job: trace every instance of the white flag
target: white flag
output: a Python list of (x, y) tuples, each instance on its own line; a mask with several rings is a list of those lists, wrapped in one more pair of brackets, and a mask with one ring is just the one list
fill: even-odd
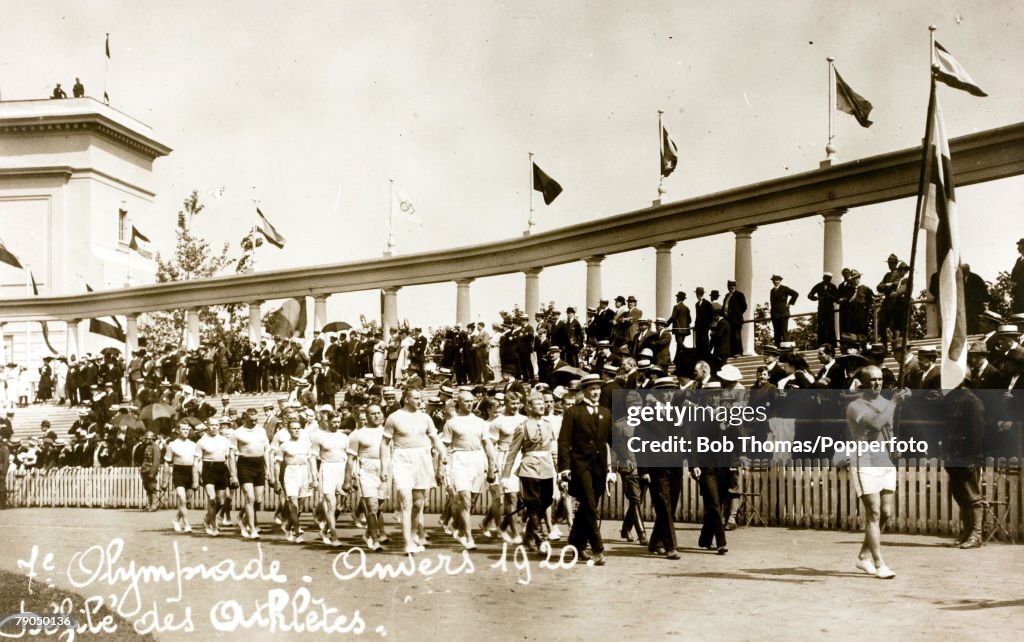
[(422, 220), (417, 213), (416, 208), (407, 194), (396, 185), (395, 185), (392, 191), (392, 211), (408, 221), (417, 225), (422, 225)]

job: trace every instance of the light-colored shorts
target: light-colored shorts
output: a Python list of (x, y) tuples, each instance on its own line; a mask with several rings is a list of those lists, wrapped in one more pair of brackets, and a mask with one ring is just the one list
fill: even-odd
[(364, 497), (373, 497), (381, 500), (388, 499), (390, 494), (390, 485), (382, 482), (380, 478), (380, 473), (381, 467), (379, 459), (359, 458), (359, 464), (358, 477), (360, 488), (360, 494)]
[(507, 480), (501, 480), (500, 477), (503, 473), (506, 461), (509, 455), (509, 451), (497, 449), (496, 454), (498, 475), (499, 479), (494, 483), (502, 485), (502, 492), (507, 493), (518, 493), (520, 489), (520, 484), (517, 476), (518, 466), (514, 464), (510, 476)]
[(312, 493), (310, 485), (311, 479), (308, 465), (304, 463), (302, 464), (291, 464), (286, 466), (284, 473), (284, 486), (286, 497), (309, 497)]
[(896, 471), (895, 466), (881, 466), (861, 467), (851, 466), (850, 471), (851, 479), (858, 497), (870, 494), (877, 494), (885, 490), (894, 492), (896, 488)]
[(341, 493), (345, 478), (345, 474), (346, 462), (321, 462), (319, 474), (320, 480), (321, 492), (325, 495), (335, 495)]
[(395, 448), (392, 457), (392, 469), (395, 488), (399, 490), (427, 490), (436, 487), (435, 476), (431, 451), (427, 446), (417, 448)]
[(450, 453), (448, 477), (450, 486), (458, 492), (469, 492), (476, 493), (486, 486), (486, 467), (487, 461), (485, 451), (454, 451)]

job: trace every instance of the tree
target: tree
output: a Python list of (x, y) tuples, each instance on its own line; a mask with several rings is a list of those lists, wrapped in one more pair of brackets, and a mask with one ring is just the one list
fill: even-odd
[[(156, 278), (157, 283), (177, 282), (208, 278), (222, 274), (242, 264), (229, 256), (229, 244), (225, 242), (219, 250), (214, 249), (208, 241), (193, 233), (191, 226), (194, 219), (202, 213), (204, 206), (199, 199), (197, 190), (193, 190), (183, 202), (182, 208), (177, 215), (176, 241), (174, 253), (167, 255), (157, 252), (154, 259), (157, 265)], [(199, 309), (201, 339), (205, 342), (224, 343), (230, 355), (238, 354), (240, 345), (247, 341), (248, 309), (239, 304), (210, 306)], [(176, 310), (147, 313), (140, 321), (140, 333), (146, 337), (152, 347), (158, 349), (166, 345), (182, 346), (185, 326), (185, 312), (182, 308)]]
[(1012, 314), (1012, 283), (1009, 272), (1002, 271), (998, 273), (995, 283), (986, 282), (990, 295), (988, 305), (988, 309), (993, 311), (1006, 318)]

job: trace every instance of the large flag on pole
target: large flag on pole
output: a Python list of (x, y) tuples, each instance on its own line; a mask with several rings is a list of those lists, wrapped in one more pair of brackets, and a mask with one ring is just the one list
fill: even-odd
[(131, 231), (131, 237), (129, 243), (129, 248), (137, 252), (142, 256), (146, 258), (152, 258), (152, 252), (148, 250), (148, 244), (150, 243), (150, 239), (144, 235), (132, 224)]
[(392, 211), (396, 211), (406, 220), (417, 225), (422, 225), (422, 220), (419, 216), (413, 203), (408, 195), (400, 188), (395, 184), (392, 193)]
[(941, 387), (949, 390), (961, 384), (966, 371), (966, 315), (963, 280), (960, 264), (960, 248), (959, 229), (949, 147), (937, 96), (932, 96), (933, 110), (929, 146), (926, 156), (926, 181), (922, 202), (921, 227), (935, 233), (938, 282), (937, 302), (940, 316), (942, 356), (941, 363)]
[(964, 68), (937, 40), (934, 44), (935, 51), (933, 71), (936, 79), (952, 87), (966, 91), (978, 97), (988, 96), (975, 82)]
[(661, 156), (660, 154), (661, 164), (661, 177), (669, 177), (677, 166), (678, 160), (678, 150), (676, 145), (669, 135), (666, 128), (662, 125)]
[(307, 324), (306, 297), (302, 296), (297, 299), (289, 299), (283, 302), (281, 306), (269, 315), (266, 326), (268, 330), (273, 336), (287, 339), (291, 338), (297, 334), (301, 337), (305, 333)]
[(856, 93), (842, 78), (836, 68), (835, 72), (836, 86), (836, 109), (854, 116), (858, 123), (863, 127), (867, 128), (873, 124), (868, 117), (873, 107), (871, 102)]
[[(46, 320), (39, 321), (40, 322), (45, 345), (52, 354), (58, 354), (58, 352), (52, 345), (49, 339), (48, 332), (48, 324)], [(39, 296), (39, 291), (37, 283), (34, 277), (34, 273), (30, 269), (28, 270), (29, 278), (33, 296)]]
[(542, 193), (545, 204), (550, 205), (562, 191), (561, 185), (549, 176), (535, 163), (533, 163), (533, 189)]
[[(89, 324), (89, 332), (101, 335), (115, 340), (121, 343), (125, 343), (127, 339), (125, 331), (115, 316), (110, 316), (112, 323), (99, 318), (91, 318)], [(94, 292), (93, 288), (87, 283), (85, 283), (86, 292)]]
[(258, 218), (257, 229), (266, 239), (269, 243), (281, 249), (287, 241), (266, 218), (257, 206), (257, 214)]
[(0, 262), (7, 264), (18, 269), (23, 269), (22, 265), (16, 256), (10, 251), (6, 247), (2, 240), (0, 240)]

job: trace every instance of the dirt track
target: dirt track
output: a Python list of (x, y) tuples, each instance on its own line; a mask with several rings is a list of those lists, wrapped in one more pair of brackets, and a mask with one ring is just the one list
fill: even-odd
[[(272, 561), (288, 581), (191, 579), (182, 583), (182, 602), (166, 602), (177, 595), (177, 580), (139, 582), (143, 604), (180, 624), (190, 606), (194, 633), (156, 631), (157, 639), (175, 640), (219, 638), (255, 640), (320, 637), (324, 634), (282, 632), (280, 625), (294, 620), (290, 605), (273, 624), (268, 620), (228, 633), (217, 632), (210, 615), (218, 601), (234, 600), (248, 617), (267, 598), (301, 596), (304, 589), (346, 618), (357, 612), (365, 625), (362, 637), (396, 640), (443, 639), (458, 640), (646, 639), (681, 638), (728, 639), (886, 636), (943, 639), (1019, 639), (1024, 606), (1024, 547), (994, 544), (975, 551), (946, 550), (940, 537), (885, 535), (883, 552), (898, 578), (883, 582), (853, 569), (860, 538), (856, 533), (757, 528), (730, 532), (730, 553), (722, 557), (696, 548), (697, 525), (679, 526), (682, 560), (672, 561), (645, 555), (638, 545), (618, 542), (615, 525), (606, 522), (604, 532), (609, 544), (609, 563), (606, 567), (541, 568), (542, 555), (531, 557), (529, 584), (509, 553), (506, 570), (499, 569), (502, 545), (480, 539), (481, 548), (468, 556), (473, 572), (452, 540), (434, 528), (428, 553), (419, 556), (435, 574), (389, 579), (338, 579), (332, 570), (347, 574), (343, 554), (358, 544), (355, 528), (344, 529), (345, 548), (332, 549), (316, 543), (290, 544), (276, 531), (261, 541), (263, 577), (273, 578)], [(39, 544), (38, 579), (87, 596), (97, 595), (131, 613), (133, 593), (125, 580), (107, 584), (101, 574), (88, 583), (93, 567), (101, 568), (99, 549), (122, 537), (125, 550), (111, 568), (127, 568), (130, 562), (175, 568), (175, 541), (183, 567), (234, 560), (238, 571), (257, 556), (257, 545), (234, 536), (179, 535), (170, 529), (171, 514), (91, 509), (19, 509), (0, 512), (0, 536), (6, 542), (0, 568), (17, 571), (17, 561), (30, 559), (33, 543)], [(407, 558), (394, 553), (367, 555), (367, 568), (381, 562), (397, 569)], [(93, 548), (77, 567), (68, 568), (74, 554)], [(236, 614), (231, 605), (216, 609), (222, 621)], [(53, 553), (53, 571), (43, 571), (45, 553)], [(360, 554), (353, 550), (347, 560), (354, 565)]]

